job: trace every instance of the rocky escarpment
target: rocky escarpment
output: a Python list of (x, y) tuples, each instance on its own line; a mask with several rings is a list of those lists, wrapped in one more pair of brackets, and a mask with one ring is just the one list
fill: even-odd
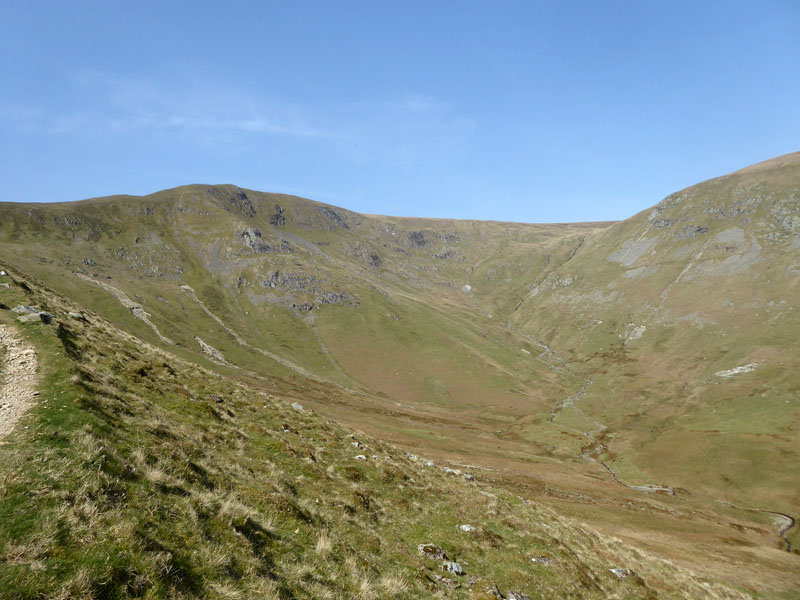
[(280, 291), (284, 294), (280, 296), (265, 296), (269, 300), (282, 303), (296, 310), (305, 311), (313, 310), (314, 306), (318, 304), (324, 304), (355, 307), (359, 307), (360, 301), (346, 290), (331, 289), (330, 284), (314, 275), (299, 273), (275, 271), (259, 282), (261, 287)]
[(276, 243), (265, 243), (262, 238), (262, 234), (257, 228), (247, 228), (240, 234), (246, 246), (252, 250), (256, 254), (262, 254), (275, 252), (280, 253), (293, 253), (294, 250), (289, 242), (283, 239)]

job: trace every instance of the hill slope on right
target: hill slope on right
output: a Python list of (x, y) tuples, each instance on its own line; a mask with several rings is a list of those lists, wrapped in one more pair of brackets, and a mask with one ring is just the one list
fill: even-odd
[(674, 193), (652, 208), (605, 230), (582, 246), (573, 258), (535, 284), (508, 321), (510, 326), (562, 352), (571, 369), (582, 374), (587, 384), (581, 397), (557, 410), (553, 420), (584, 438), (578, 453), (602, 463), (623, 485), (656, 487), (743, 507), (788, 512), (800, 508), (800, 487), (795, 467), (800, 459), (800, 362), (797, 339), (800, 329), (800, 152), (755, 165)]

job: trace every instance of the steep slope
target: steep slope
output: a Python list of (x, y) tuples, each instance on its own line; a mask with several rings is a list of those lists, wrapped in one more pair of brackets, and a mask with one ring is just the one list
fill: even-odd
[[(377, 405), (331, 407), (332, 414), (345, 418), (357, 409), (361, 426), (369, 425), (411, 445), (435, 441), (442, 449), (456, 452), (473, 444), (494, 452), (492, 433), (531, 408), (548, 411), (553, 400), (576, 387), (576, 380), (531, 358), (536, 346), (507, 330), (491, 313), (512, 310), (525, 285), (523, 272), (556, 268), (587, 238), (608, 224), (540, 225), (446, 221), (365, 216), (299, 198), (243, 190), (230, 186), (187, 186), (141, 198), (117, 197), (57, 205), (2, 205), (1, 254), (134, 333), (183, 356), (223, 370), (243, 370), (256, 376), (291, 375), (334, 383), (381, 400)], [(482, 281), (479, 294), (468, 290), (476, 280)]]
[(648, 211), (613, 226), (586, 243), (573, 258), (537, 284), (510, 319), (512, 326), (570, 353), (571, 364), (593, 382), (572, 409), (558, 417), (602, 441), (590, 454), (610, 466), (623, 481), (634, 484), (653, 482), (739, 505), (796, 513), (800, 510), (800, 489), (793, 467), (800, 459), (800, 358), (797, 345), (800, 320), (800, 159), (800, 153), (785, 156), (676, 192)]
[(753, 593), (776, 593), (797, 587), (800, 499), (794, 466), (800, 456), (800, 380), (797, 347), (800, 261), (800, 154), (781, 157), (684, 190), (624, 222), (550, 225), (415, 219), (363, 215), (304, 199), (222, 186), (188, 186), (143, 197), (113, 197), (58, 205), (0, 204), (0, 257), (132, 334), (173, 355), (247, 386), (291, 385), (293, 396), (321, 413), (419, 455), (480, 474), (482, 479), (559, 510), (642, 551)]
[(0, 595), (4, 598), (348, 598), (494, 598), (499, 589), (507, 598), (640, 598), (698, 596), (721, 598), (744, 597), (734, 590), (638, 552), (501, 489), (445, 471), (363, 435), (356, 435), (290, 402), (336, 392), (325, 385), (300, 387), (292, 382), (274, 377), (252, 386), (217, 375), (118, 330), (108, 322), (9, 268), (11, 286), (0, 290), (2, 303), (32, 305), (52, 314), (50, 326), (34, 320), (22, 324), (7, 310), (0, 311), (0, 327), (16, 329), (40, 354), (41, 394), (24, 422), (0, 447)]
[[(71, 271), (99, 278), (112, 277), (129, 297), (139, 296), (157, 319), (176, 320), (159, 325), (166, 338), (199, 350), (180, 322), (193, 303), (184, 301), (179, 306), (145, 295), (153, 289), (173, 292), (165, 283), (187, 283), (211, 312), (219, 312), (235, 331), (252, 332), (255, 339), (271, 341), (286, 356), (324, 376), (341, 376), (307, 324), (320, 320), (334, 324), (338, 316), (372, 311), (396, 319), (395, 303), (410, 305), (409, 311), (440, 309), (442, 316), (473, 318), (473, 297), (461, 289), (476, 277), (493, 283), (482, 287), (480, 304), (487, 312), (502, 311), (519, 296), (520, 273), (556, 267), (587, 236), (603, 225), (546, 226), (368, 217), (299, 198), (241, 190), (230, 186), (188, 186), (142, 198), (118, 197), (61, 205), (3, 205), (3, 253), (33, 269), (71, 280), (66, 285), (77, 285)], [(424, 327), (412, 321), (406, 330), (436, 327), (439, 320), (426, 317)]]

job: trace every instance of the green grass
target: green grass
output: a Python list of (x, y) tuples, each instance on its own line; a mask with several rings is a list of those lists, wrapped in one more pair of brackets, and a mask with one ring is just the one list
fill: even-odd
[[(113, 198), (53, 206), (3, 205), (0, 240), (3, 258), (143, 340), (160, 345), (154, 333), (107, 292), (74, 276), (75, 269), (96, 273), (143, 304), (161, 331), (180, 345), (163, 347), (171, 354), (257, 391), (305, 403), (324, 414), (414, 449), (423, 447), (432, 457), (479, 463), (504, 474), (503, 485), (539, 485), (542, 479), (605, 509), (606, 522), (618, 523), (621, 505), (634, 496), (576, 457), (587, 441), (580, 433), (606, 424), (606, 455), (632, 483), (663, 483), (681, 488), (687, 499), (675, 519), (699, 519), (719, 498), (795, 514), (800, 508), (793, 468), (799, 457), (797, 356), (799, 288), (795, 285), (797, 232), (790, 233), (775, 211), (796, 211), (800, 177), (795, 156), (793, 166), (736, 174), (677, 193), (654, 213), (646, 211), (618, 224), (533, 225), (363, 216), (337, 209), (340, 221), (305, 199), (246, 191), (248, 206), (234, 186), (188, 186), (141, 198)], [(205, 371), (183, 372), (186, 388), (169, 397), (158, 386), (172, 389), (157, 369), (146, 371), (152, 389), (116, 364), (129, 358), (78, 358), (108, 396), (137, 395), (137, 415), (158, 414), (170, 424), (207, 435), (215, 414), (197, 413), (195, 379), (214, 381)], [(288, 302), (319, 302), (311, 291), (265, 288), (259, 283), (275, 271), (315, 277), (323, 290), (348, 291), (360, 306), (317, 305), (311, 313), (290, 310)], [(719, 550), (696, 554), (707, 572), (744, 584), (762, 569), (724, 571), (721, 562), (737, 559), (722, 542), (728, 535), (714, 528)], [(295, 252), (254, 254), (243, 244), (240, 231), (257, 226), (269, 244), (288, 239)], [(650, 249), (629, 266), (609, 259), (623, 244), (650, 239)], [(779, 564), (766, 556), (780, 543), (774, 530), (743, 540), (759, 549), (758, 564)], [(575, 404), (587, 417), (568, 409), (550, 424), (549, 412), (590, 378), (595, 381)], [(248, 342), (244, 346), (178, 288), (187, 282), (211, 311)], [(251, 349), (271, 351), (331, 383), (315, 382)], [(761, 365), (753, 374), (722, 382), (715, 372), (754, 361)], [(195, 335), (223, 353), (229, 365), (217, 366), (201, 353)], [(237, 425), (256, 445), (273, 443), (253, 428), (256, 413)], [(639, 538), (662, 531), (664, 523), (651, 505), (653, 531), (637, 518)], [(745, 233), (741, 248), (712, 241), (737, 227)], [(758, 242), (760, 262), (728, 270)], [(663, 556), (680, 555), (681, 537), (662, 540)], [(525, 333), (550, 344), (559, 355), (540, 360), (538, 346)], [(268, 218), (278, 202), (285, 208), (286, 224), (273, 228)], [(678, 236), (686, 224), (707, 226), (708, 232), (689, 239)], [(117, 426), (140, 432), (143, 425), (125, 412)], [(753, 584), (758, 592), (772, 581), (798, 581), (780, 573)], [(647, 327), (641, 339), (625, 341), (624, 333), (641, 324)], [(201, 444), (222, 444), (227, 432)], [(419, 233), (428, 241), (422, 248), (412, 243)], [(224, 448), (220, 459), (236, 464)]]
[[(362, 449), (353, 448), (349, 432), (307, 411), (300, 413), (287, 406), (293, 396), (263, 391), (202, 372), (197, 367), (125, 337), (91, 314), (88, 326), (65, 315), (70, 303), (36, 287), (24, 300), (55, 312), (59, 325), (32, 324), (18, 327), (27, 341), (36, 347), (40, 366), (40, 402), (0, 449), (0, 598), (250, 598), (366, 598), (469, 597), (472, 591), (495, 583), (504, 590), (523, 590), (535, 599), (579, 594), (583, 597), (649, 597), (646, 581), (615, 579), (606, 569), (633, 560), (624, 547), (561, 521), (547, 509), (524, 503), (506, 492), (464, 480), (409, 460), (402, 452), (361, 435)], [(417, 557), (416, 546), (427, 541), (437, 543), (468, 572), (457, 589), (437, 580), (439, 564)], [(528, 556), (551, 555), (559, 566), (544, 570), (529, 561)], [(456, 529), (463, 522), (477, 526), (472, 535)], [(371, 457), (364, 463), (353, 459), (358, 452)], [(13, 324), (10, 313), (2, 313), (3, 322)]]

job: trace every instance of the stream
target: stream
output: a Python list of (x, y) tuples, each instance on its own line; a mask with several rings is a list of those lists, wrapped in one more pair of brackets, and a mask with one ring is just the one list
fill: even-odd
[(791, 553), (793, 549), (792, 545), (786, 534), (797, 525), (797, 521), (793, 517), (787, 514), (779, 512), (763, 509), (754, 509), (760, 512), (770, 514), (777, 518), (775, 521), (784, 523), (778, 532), (779, 536), (783, 539), (786, 544), (786, 551)]
[[(594, 424), (596, 428), (586, 431), (566, 425), (560, 425), (585, 437), (591, 441), (593, 448), (579, 453), (578, 458), (590, 461), (603, 467), (616, 483), (634, 491), (650, 493), (665, 493), (673, 496), (677, 495), (676, 491), (668, 486), (649, 483), (641, 485), (631, 485), (620, 478), (612, 467), (598, 458), (605, 450), (604, 446), (593, 434), (607, 430), (607, 426), (587, 415), (575, 404), (584, 394), (593, 381), (589, 379), (583, 381), (578, 391), (568, 397), (557, 404), (550, 413), (549, 421), (554, 424), (559, 414), (566, 409), (571, 409), (583, 419)], [(510, 321), (506, 320), (503, 326), (511, 332), (531, 342), (543, 351), (535, 358), (544, 364), (549, 369), (554, 372), (578, 378), (568, 367), (568, 361), (559, 355), (547, 344), (537, 339), (533, 336), (517, 330), (511, 326)], [(773, 515), (778, 530), (778, 534), (785, 543), (787, 552), (792, 552), (793, 548), (787, 535), (797, 524), (796, 518), (784, 513), (765, 509), (744, 509)], [(479, 306), (473, 299), (473, 303), (486, 314), (489, 314)], [(558, 364), (554, 364), (550, 359), (554, 359)]]

